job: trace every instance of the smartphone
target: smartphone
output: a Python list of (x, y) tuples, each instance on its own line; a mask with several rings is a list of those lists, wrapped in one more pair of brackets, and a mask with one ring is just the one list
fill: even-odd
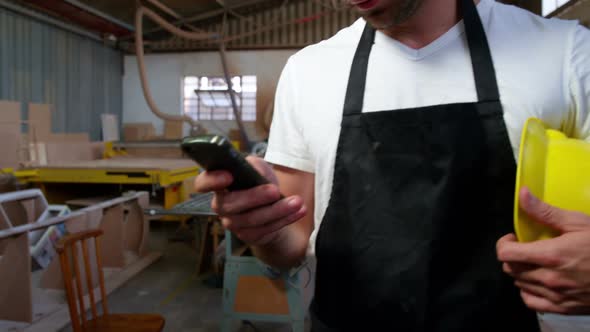
[(208, 171), (223, 170), (230, 172), (233, 177), (233, 181), (227, 190), (243, 190), (269, 183), (269, 181), (259, 173), (251, 166), (240, 152), (236, 150), (229, 139), (221, 135), (202, 135), (200, 136), (188, 137), (184, 138), (181, 144), (182, 151), (202, 167)]

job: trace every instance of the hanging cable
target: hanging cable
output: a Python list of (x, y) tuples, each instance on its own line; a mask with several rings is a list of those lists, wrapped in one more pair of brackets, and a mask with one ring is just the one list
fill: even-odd
[(143, 34), (143, 16), (145, 15), (157, 23), (163, 28), (174, 35), (191, 40), (196, 40), (219, 39), (219, 35), (215, 33), (197, 32), (190, 32), (182, 30), (169, 23), (153, 11), (145, 7), (141, 6), (136, 10), (135, 21), (135, 45), (141, 84), (145, 99), (152, 112), (158, 117), (164, 120), (173, 121), (180, 121), (189, 123), (191, 127), (191, 132), (195, 132), (200, 130), (201, 126), (197, 121), (186, 115), (174, 115), (167, 113), (161, 111), (158, 107), (153, 99), (149, 86), (145, 68)]
[(227, 17), (228, 13), (227, 8), (224, 13), (223, 18), (221, 29), (221, 37), (219, 41), (220, 53), (220, 57), (221, 61), (226, 82), (227, 82), (228, 90), (234, 116), (239, 129), (243, 144), (246, 151), (251, 151), (251, 143), (249, 139), (245, 128), (242, 121), (241, 113), (238, 109), (232, 82), (230, 77), (226, 54), (225, 43), (223, 39), (226, 33), (227, 23)]

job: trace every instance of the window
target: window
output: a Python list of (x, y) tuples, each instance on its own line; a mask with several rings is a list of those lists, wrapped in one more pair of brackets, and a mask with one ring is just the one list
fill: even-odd
[(543, 0), (542, 3), (543, 8), (542, 9), (542, 16), (546, 16), (556, 10), (570, 1), (571, 0)]
[[(196, 120), (235, 120), (229, 89), (223, 77), (188, 76), (183, 79), (183, 113), (189, 116)], [(234, 76), (231, 80), (237, 107), (243, 121), (256, 121), (256, 103), (257, 81), (256, 76)]]

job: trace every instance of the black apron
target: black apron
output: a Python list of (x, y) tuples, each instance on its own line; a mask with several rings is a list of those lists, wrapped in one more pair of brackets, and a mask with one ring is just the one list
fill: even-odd
[(362, 113), (368, 61), (376, 30), (366, 24), (352, 64), (345, 102), (335, 165), (333, 186), (328, 208), (320, 227), (316, 243), (317, 270), (315, 295), (311, 305), (312, 331), (375, 331), (426, 332), (539, 331), (536, 313), (526, 308), (512, 279), (503, 273), (495, 252), (496, 240), (512, 231), (512, 214), (516, 167), (504, 120), (494, 68), (486, 36), (473, 0), (462, 0), (464, 21), (479, 102), (441, 105), (408, 109)]

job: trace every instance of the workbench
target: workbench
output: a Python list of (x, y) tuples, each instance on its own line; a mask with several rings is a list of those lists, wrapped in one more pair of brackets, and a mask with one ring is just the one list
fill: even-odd
[[(193, 160), (181, 158), (174, 159), (160, 158), (137, 158), (125, 156), (119, 156), (114, 158), (97, 160), (68, 162), (36, 167), (32, 169), (17, 171), (23, 174), (18, 178), (42, 189), (48, 200), (53, 204), (65, 204), (68, 200), (84, 198), (111, 196), (117, 196), (126, 191), (147, 191), (151, 193), (150, 205), (168, 209), (188, 198), (187, 186), (192, 186), (192, 180), (201, 170)], [(165, 216), (161, 220), (179, 220), (179, 217), (171, 216)]]

